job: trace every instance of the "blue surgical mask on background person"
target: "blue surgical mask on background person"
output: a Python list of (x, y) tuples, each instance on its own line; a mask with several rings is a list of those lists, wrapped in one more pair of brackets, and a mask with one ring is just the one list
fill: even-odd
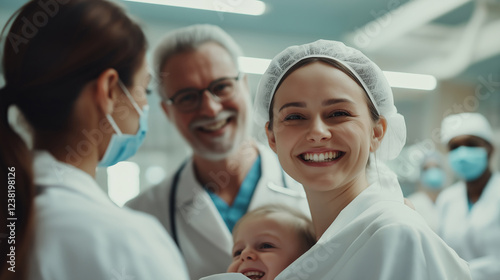
[(111, 138), (110, 142), (102, 159), (98, 164), (99, 167), (106, 167), (111, 166), (119, 162), (127, 159), (134, 155), (142, 144), (146, 135), (148, 126), (147, 124), (148, 120), (149, 106), (145, 105), (141, 110), (136, 102), (128, 90), (120, 80), (119, 85), (129, 99), (135, 109), (140, 114), (139, 123), (139, 129), (135, 135), (123, 134), (110, 114), (107, 114), (106, 117), (115, 131)]
[(452, 169), (457, 175), (459, 177), (467, 181), (471, 181), (477, 179), (483, 174), (486, 169), (488, 165), (488, 161), (487, 152), (485, 148), (479, 147), (475, 147), (461, 146), (449, 152), (449, 162)]
[(441, 168), (434, 167), (423, 171), (421, 176), (421, 180), (424, 185), (428, 188), (434, 190), (438, 190), (443, 188), (446, 178), (446, 176), (444, 172)]

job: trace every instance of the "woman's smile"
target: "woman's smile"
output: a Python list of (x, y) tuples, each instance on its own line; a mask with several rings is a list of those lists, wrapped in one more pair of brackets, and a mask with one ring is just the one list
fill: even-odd
[(299, 154), (297, 157), (301, 162), (308, 166), (317, 167), (324, 167), (333, 165), (339, 161), (346, 153), (341, 151), (335, 150), (328, 150), (326, 151), (318, 151), (316, 152), (310, 151)]

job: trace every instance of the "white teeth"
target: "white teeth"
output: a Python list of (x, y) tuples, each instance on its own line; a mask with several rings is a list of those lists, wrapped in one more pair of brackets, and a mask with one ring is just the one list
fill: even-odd
[(250, 272), (246, 272), (242, 275), (245, 275), (247, 277), (256, 276), (260, 277), (264, 276), (264, 273), (263, 272), (255, 271), (248, 271)]
[(222, 120), (215, 123), (207, 125), (205, 125), (202, 127), (204, 130), (211, 131), (215, 131), (221, 128), (225, 125), (227, 120)]
[(307, 161), (316, 162), (325, 162), (334, 160), (341, 156), (341, 152), (327, 152), (323, 153), (308, 153), (302, 154), (302, 158)]

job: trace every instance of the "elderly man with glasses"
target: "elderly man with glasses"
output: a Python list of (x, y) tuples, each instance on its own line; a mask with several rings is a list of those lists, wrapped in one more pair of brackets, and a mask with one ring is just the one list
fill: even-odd
[(174, 124), (193, 151), (191, 156), (183, 162), (173, 175), (160, 184), (145, 191), (126, 205), (156, 216), (175, 240), (185, 259), (192, 279), (198, 279), (204, 276), (225, 272), (231, 260), (232, 239), (231, 232), (236, 222), (248, 211), (265, 204), (278, 203), (286, 204), (310, 215), (302, 187), (283, 172), (274, 153), (253, 139), (250, 132), (251, 96), (246, 75), (239, 71), (237, 58), (241, 55), (241, 50), (231, 37), (218, 27), (209, 25), (195, 25), (175, 30), (167, 35), (155, 51), (155, 70), (161, 84), (160, 89), (163, 110), (170, 121)]

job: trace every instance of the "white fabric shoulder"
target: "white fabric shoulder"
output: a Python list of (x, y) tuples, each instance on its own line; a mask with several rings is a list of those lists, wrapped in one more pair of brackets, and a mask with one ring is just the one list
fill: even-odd
[(312, 248), (283, 271), (276, 279), (282, 280), (299, 279), (329, 280), (334, 279), (372, 279), (385, 280), (408, 279), (412, 280), (431, 279), (471, 279), (467, 264), (429, 228), (421, 216), (412, 209), (404, 205), (399, 194), (374, 184), (364, 191), (343, 210), (332, 224)]
[[(352, 257), (358, 261), (345, 261), (343, 271), (350, 271), (350, 275), (351, 279), (368, 279), (365, 271), (371, 271), (371, 279), (389, 280), (410, 279), (418, 280), (423, 279), (457, 279), (464, 280), (470, 278), (465, 261), (456, 262), (459, 259), (455, 252), (443, 245), (438, 238), (426, 238), (423, 233), (411, 225), (392, 224), (383, 227), (377, 230), (369, 239)], [(359, 269), (359, 264), (363, 264), (363, 269)], [(380, 257), (380, 252), (383, 252), (384, 257)], [(344, 279), (342, 274), (339, 279)]]
[[(80, 201), (72, 199), (73, 203), (80, 204), (70, 208), (49, 208), (39, 203), (36, 208), (42, 210), (37, 225), (37, 231), (33, 270), (36, 279), (48, 279), (53, 280), (76, 279), (115, 279), (118, 275), (130, 277), (134, 279), (162, 279), (166, 277), (173, 279), (186, 279), (187, 272), (181, 257), (172, 241), (168, 237), (157, 221), (148, 215), (118, 208), (114, 209), (97, 207), (89, 211), (94, 205), (87, 204), (87, 209), (82, 208), (86, 205)], [(63, 199), (70, 194), (49, 194)]]
[(463, 182), (458, 182), (448, 187), (441, 191), (436, 200), (436, 207), (440, 208), (447, 204), (451, 202), (455, 202), (460, 199), (465, 197), (465, 186)]

